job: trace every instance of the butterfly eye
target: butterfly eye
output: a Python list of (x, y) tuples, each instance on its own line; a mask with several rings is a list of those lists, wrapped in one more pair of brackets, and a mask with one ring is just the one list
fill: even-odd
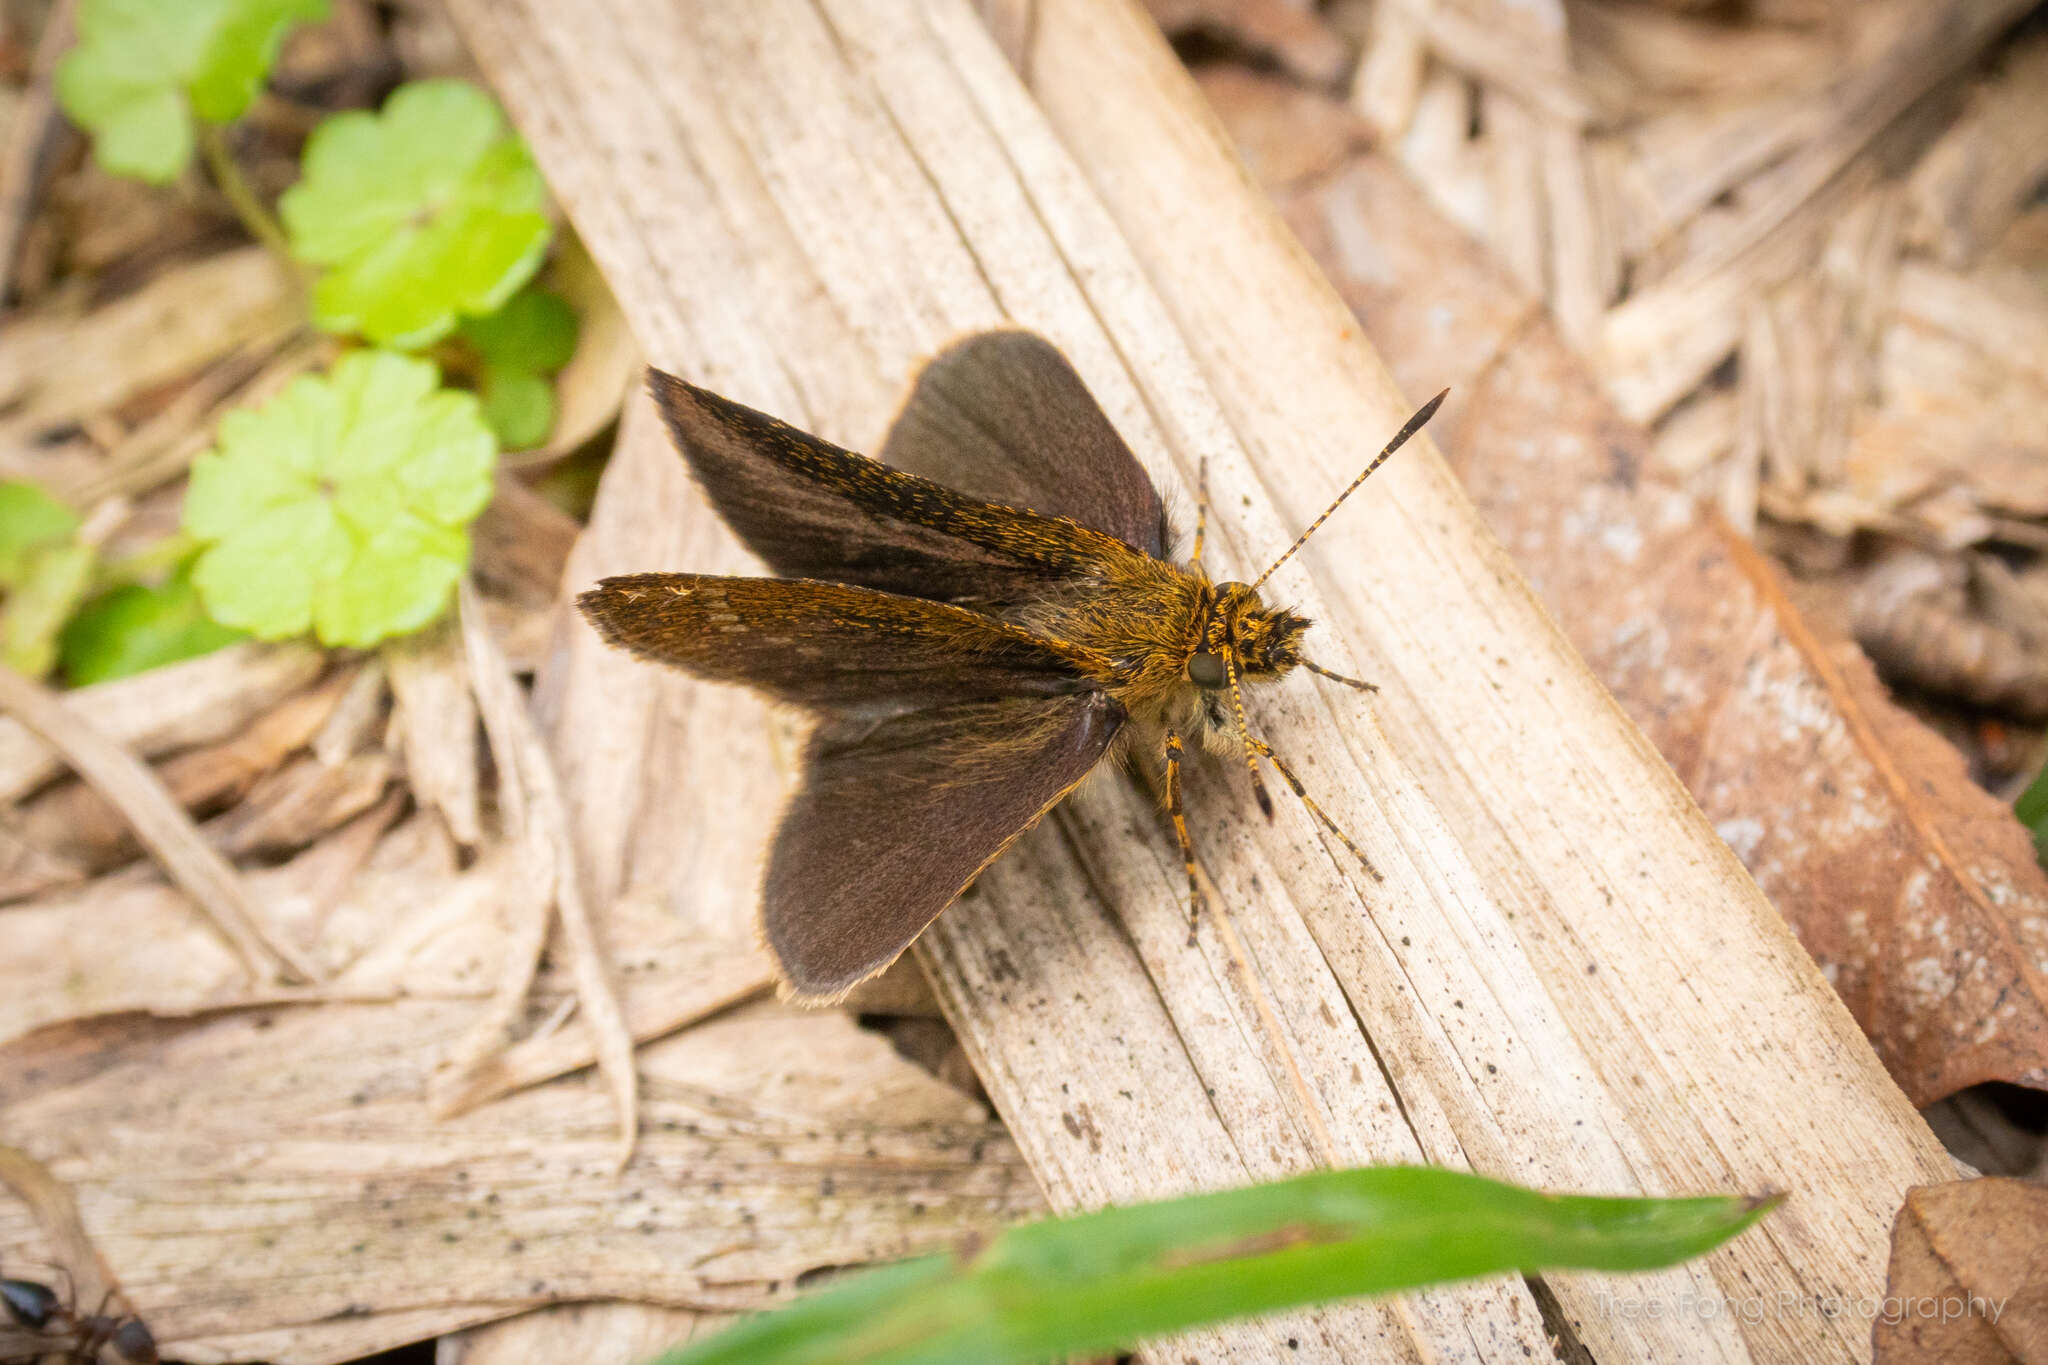
[(1210, 652), (1198, 652), (1191, 656), (1187, 668), (1188, 679), (1198, 687), (1216, 689), (1225, 686), (1227, 681), (1227, 672), (1221, 656)]

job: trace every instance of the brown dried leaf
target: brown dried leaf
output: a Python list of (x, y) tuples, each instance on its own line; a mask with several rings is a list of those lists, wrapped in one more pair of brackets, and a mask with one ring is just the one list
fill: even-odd
[(1195, 75), (1206, 99), (1231, 129), (1239, 154), (1257, 180), (1269, 188), (1290, 186), (1335, 169), (1346, 155), (1371, 141), (1371, 129), (1356, 113), (1332, 100), (1232, 63), (1199, 67)]
[(1986, 1178), (1911, 1188), (1895, 1224), (1885, 1304), (1872, 1332), (1876, 1365), (2036, 1365), (2048, 1361), (2048, 1242), (2041, 1234), (2048, 1221), (2048, 1188), (2016, 1179)]
[(1848, 590), (1849, 623), (1860, 646), (1890, 679), (1939, 695), (2029, 718), (2048, 716), (2048, 631), (2034, 638), (2023, 629), (1980, 612), (1969, 597), (1969, 565), (1955, 558), (1902, 550), (1865, 569)]
[(427, 998), (472, 998), (486, 995), (502, 946), (498, 908), (516, 884), (503, 876), (503, 861), (488, 858), (458, 873), (454, 850), (433, 816), (416, 816), (377, 839), (398, 806), (391, 797), (285, 864), (244, 874), (254, 896), (303, 943), (310, 958), (334, 976), (315, 988), (274, 988), (251, 982), (234, 954), (195, 915), (190, 901), (143, 865), (4, 911), (9, 951), (0, 957), (0, 1043), (62, 1021), (130, 1011), (182, 1016), (287, 1000)]
[(617, 1158), (621, 1168), (630, 1158), (639, 1128), (633, 1033), (621, 1010), (609, 965), (597, 934), (571, 818), (547, 745), (524, 692), (491, 637), (473, 586), (465, 580), (458, 588), (458, 615), (471, 683), (501, 779), (500, 800), (512, 840), (521, 846), (536, 883), (547, 889), (563, 933), (581, 1015), (595, 1042), (596, 1061), (615, 1102), (619, 1132)]
[(2002, 71), (1973, 90), (1969, 105), (1914, 168), (1906, 188), (1915, 218), (1911, 238), (1914, 245), (1928, 248), (1942, 264), (1958, 270), (1971, 266), (2021, 212), (2048, 171), (2048, 40), (2038, 36), (2012, 44), (2003, 55)]
[(516, 477), (500, 474), (492, 501), (472, 526), (475, 572), (479, 584), (498, 594), (524, 604), (554, 603), (561, 588), (564, 566), (583, 527)]
[[(224, 740), (312, 681), (325, 665), (324, 653), (307, 645), (270, 646), (243, 644), (134, 676), (66, 692), (62, 704), (79, 712), (108, 737), (142, 757), (151, 759), (177, 749)], [(63, 771), (62, 761), (50, 747), (12, 719), (0, 718), (0, 801), (15, 801)]]
[[(67, 1280), (68, 1300), (78, 1312), (133, 1312), (110, 1269), (87, 1232), (71, 1191), (41, 1162), (21, 1148), (0, 1144), (0, 1180), (28, 1209), (59, 1261), (59, 1267)], [(11, 1326), (0, 1321), (0, 1328)]]
[[(1831, 80), (1841, 55), (1832, 34), (1751, 23), (1731, 23), (1660, 13), (1639, 4), (1619, 4), (1609, 0), (1570, 0), (1569, 11), (1575, 64), (1589, 77), (1613, 87), (1613, 100), (1636, 104), (1682, 96), (1751, 97), (1794, 89), (1806, 92)], [(1697, 104), (1686, 111), (1698, 118)]]
[(206, 824), (208, 840), (233, 857), (280, 856), (295, 852), (376, 804), (395, 778), (395, 766), (387, 755), (375, 751), (356, 754), (330, 767), (309, 754), (273, 772), (258, 782), (244, 801)]
[[(314, 687), (292, 696), (253, 719), (248, 728), (227, 739), (180, 753), (157, 765), (157, 774), (174, 798), (189, 810), (203, 810), (239, 800), (255, 782), (278, 767), (289, 754), (305, 746), (331, 715), (358, 671), (346, 667)], [(102, 871), (137, 851), (131, 828), (101, 794), (85, 783), (63, 784), (31, 801), (19, 812), (18, 832), (46, 849), (90, 871)]]
[(140, 289), (77, 319), (60, 310), (15, 317), (0, 335), (0, 407), (11, 409), (0, 423), (0, 447), (29, 440), (39, 432), (100, 413), (148, 389), (195, 372), (244, 345), (267, 338), (279, 340), (302, 324), (296, 284), (266, 248), (252, 245), (167, 271)]
[(2048, 884), (2010, 811), (1970, 782), (1955, 751), (1891, 705), (1853, 646), (1821, 635), (1790, 602), (1777, 572), (1648, 465), (1646, 436), (1617, 417), (1583, 367), (1477, 247), (1447, 247), (1448, 231), (1397, 168), (1365, 154), (1319, 185), (1281, 197), (1287, 220), (1339, 287), (1408, 392), (1453, 388), (1433, 431), (1484, 513), (1593, 667), (1671, 763), (1822, 966), (1910, 1097), (1923, 1104), (1984, 1079), (2048, 1086), (2048, 986), (2036, 964), (2048, 960)]
[[(625, 1031), (637, 1043), (659, 1039), (765, 992), (760, 949), (691, 928), (660, 908), (630, 898), (608, 907), (606, 940), (629, 958), (619, 973), (618, 996)], [(436, 1113), (457, 1114), (527, 1086), (577, 1071), (599, 1060), (600, 1040), (580, 1015), (555, 1030), (542, 1030), (511, 1045), (493, 1051), (472, 1045), (456, 1060), (469, 1062), (437, 1076), (432, 1093)], [(540, 990), (539, 994), (559, 999), (574, 993), (573, 980), (565, 990)], [(524, 981), (517, 997), (504, 991), (499, 998), (518, 1001), (526, 994)]]
[(256, 978), (272, 981), (317, 979), (317, 972), (295, 943), (282, 935), (221, 853), (206, 841), (151, 768), (49, 690), (11, 670), (0, 668), (0, 708), (63, 754), (66, 761), (126, 817), (140, 841), (236, 951)]
[(438, 1343), (437, 1365), (526, 1365), (532, 1361), (603, 1360), (644, 1360), (718, 1330), (733, 1320), (727, 1315), (625, 1303), (567, 1304), (476, 1328)]
[(1313, 6), (1294, 0), (1144, 0), (1155, 21), (1171, 37), (1193, 32), (1229, 42), (1253, 54), (1269, 55), (1294, 76), (1313, 85), (1334, 86), (1350, 64), (1349, 46), (1316, 12)]

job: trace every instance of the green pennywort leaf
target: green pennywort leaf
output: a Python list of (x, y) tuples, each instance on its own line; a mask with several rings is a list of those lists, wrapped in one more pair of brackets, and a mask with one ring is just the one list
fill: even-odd
[(86, 602), (61, 633), (60, 661), (66, 681), (73, 686), (83, 686), (124, 677), (211, 652), (243, 638), (243, 634), (208, 617), (187, 571), (176, 574), (158, 588), (135, 582), (118, 586)]
[(1003, 1233), (967, 1260), (937, 1255), (852, 1277), (845, 1283), (661, 1357), (658, 1365), (947, 1365), (1023, 1365), (1116, 1348), (1149, 1336), (1298, 1305), (1500, 1273), (1566, 1269), (1634, 1271), (1669, 1265), (1709, 1251), (1748, 1227), (1778, 1202), (1725, 1197), (1660, 1200), (1549, 1195), (1445, 1169), (1393, 1167), (1317, 1173), (1282, 1182), (1026, 1225)]
[(49, 494), (35, 483), (17, 480), (0, 482), (0, 586), (17, 587), (28, 569), (28, 558), (34, 550), (68, 540), (80, 526), (80, 517), (68, 506)]
[(478, 391), (484, 416), (504, 449), (515, 451), (534, 449), (544, 443), (554, 427), (556, 409), (554, 385), (550, 379), (529, 370), (491, 366), (485, 369)]
[(496, 445), (472, 395), (439, 387), (437, 369), (428, 362), (388, 352), (356, 352), (344, 357), (325, 378), (302, 376), (263, 409), (233, 411), (221, 422), (217, 448), (195, 461), (184, 509), (184, 529), (208, 546), (193, 570), (193, 582), (213, 619), (265, 639), (280, 639), (312, 630), (324, 644), (359, 647), (418, 629), (438, 617), (469, 558), (468, 524), (490, 499)]
[(98, 557), (94, 547), (67, 541), (37, 548), (28, 554), (21, 580), (9, 591), (0, 621), (0, 663), (24, 675), (39, 678), (49, 673), (58, 659), (58, 637), (90, 585)]
[(56, 88), (61, 105), (73, 120), (93, 133), (95, 158), (107, 171), (161, 184), (175, 178), (189, 161), (193, 147), (192, 116), (227, 123), (244, 112), (260, 90), (287, 31), (294, 23), (325, 18), (328, 0), (81, 0), (78, 11), (79, 42), (57, 67)]
[(359, 334), (382, 345), (414, 350), (447, 336), (462, 314), (487, 314), (502, 305), (538, 269), (551, 236), (543, 183), (525, 145), (509, 128), (491, 96), (465, 81), (438, 79), (407, 84), (391, 95), (378, 115), (356, 110), (328, 118), (311, 134), (303, 159), (304, 177), (280, 199), (280, 211), (294, 257), (323, 269), (312, 295), (315, 323), (329, 331)]
[(522, 289), (495, 312), (463, 320), (460, 335), (488, 365), (548, 374), (561, 370), (573, 356), (578, 341), (579, 322), (573, 307), (559, 295), (541, 288)]
[(2032, 834), (2038, 861), (2048, 866), (2048, 766), (2044, 768), (2015, 803), (2015, 814)]

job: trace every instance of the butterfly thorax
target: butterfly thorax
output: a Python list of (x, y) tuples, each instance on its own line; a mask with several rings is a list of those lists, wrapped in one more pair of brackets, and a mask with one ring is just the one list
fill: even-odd
[(1090, 679), (1119, 701), (1142, 730), (1175, 729), (1198, 743), (1228, 730), (1230, 676), (1234, 665), (1240, 683), (1277, 677), (1299, 664), (1299, 638), (1310, 622), (1290, 611), (1266, 607), (1252, 587), (1241, 583), (1213, 584), (1199, 568), (1178, 566), (1147, 556), (1134, 556), (1128, 570), (1037, 601), (1015, 614), (1018, 625), (1086, 649), (1107, 661), (1102, 674)]

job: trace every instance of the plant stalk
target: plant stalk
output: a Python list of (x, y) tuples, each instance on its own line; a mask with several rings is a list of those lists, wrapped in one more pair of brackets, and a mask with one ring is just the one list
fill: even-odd
[(291, 255), (285, 234), (277, 218), (263, 202), (243, 174), (227, 144), (222, 125), (198, 120), (197, 142), (215, 181), (246, 230), (258, 241), (288, 263)]

